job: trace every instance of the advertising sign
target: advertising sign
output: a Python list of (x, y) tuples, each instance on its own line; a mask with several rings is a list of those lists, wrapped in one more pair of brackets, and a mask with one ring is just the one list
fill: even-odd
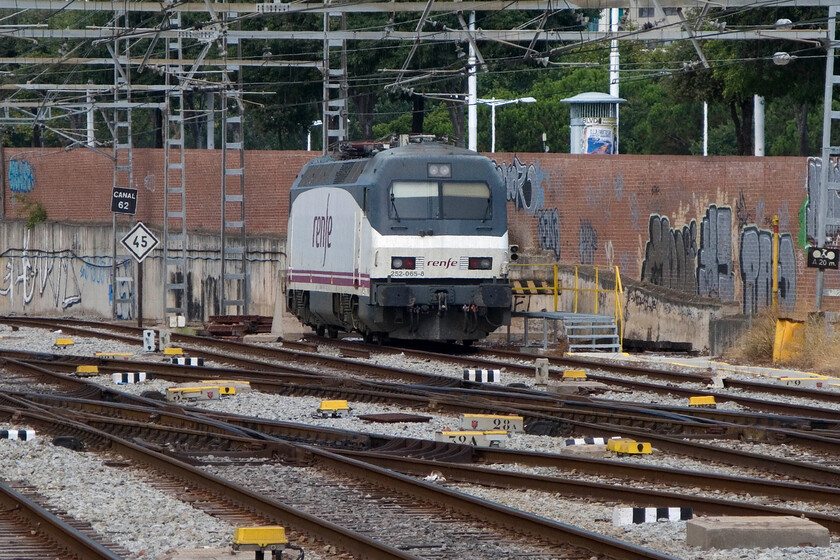
[(599, 117), (597, 118), (584, 118), (584, 153), (591, 154), (612, 154), (616, 153), (616, 123), (614, 118), (609, 118)]

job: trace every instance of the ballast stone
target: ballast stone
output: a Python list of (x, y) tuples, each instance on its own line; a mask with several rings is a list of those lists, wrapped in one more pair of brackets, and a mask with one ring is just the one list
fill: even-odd
[(830, 547), (830, 531), (816, 522), (792, 516), (721, 516), (719, 517), (700, 517), (686, 522), (686, 544), (706, 550), (711, 549), (805, 547)]

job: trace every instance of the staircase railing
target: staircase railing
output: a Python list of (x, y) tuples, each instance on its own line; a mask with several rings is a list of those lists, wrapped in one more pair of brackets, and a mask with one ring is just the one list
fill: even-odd
[[(619, 267), (613, 266), (574, 264), (576, 265), (561, 265), (554, 263), (511, 263), (512, 279), (532, 283), (527, 286), (514, 286), (513, 293), (521, 295), (548, 295), (553, 296), (554, 311), (559, 311), (560, 296), (564, 290), (573, 292), (573, 313), (579, 313), (579, 309), (591, 302), (587, 307), (591, 307), (596, 315), (599, 314), (599, 294), (613, 294), (613, 314), (618, 330), (620, 344), (623, 348), (624, 319), (623, 314), (623, 289)], [(560, 269), (573, 271), (574, 279), (572, 286), (564, 286), (559, 277)], [(615, 276), (612, 288), (601, 288), (601, 272), (610, 272)], [(594, 277), (590, 284), (595, 287), (585, 287), (580, 272), (587, 272), (590, 278)], [(536, 274), (528, 275), (525, 269), (532, 269)], [(550, 273), (550, 280), (546, 278)]]

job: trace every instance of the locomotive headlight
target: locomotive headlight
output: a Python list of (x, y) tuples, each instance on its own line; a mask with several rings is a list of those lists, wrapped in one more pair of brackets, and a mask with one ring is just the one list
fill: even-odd
[(492, 267), (492, 257), (470, 257), (468, 261), (468, 269), (473, 270), (490, 270)]
[(414, 257), (391, 257), (391, 269), (401, 269), (414, 270), (415, 268), (416, 261)]
[(448, 164), (442, 164), (430, 163), (427, 167), (427, 172), (429, 177), (446, 178), (451, 178), (451, 166)]

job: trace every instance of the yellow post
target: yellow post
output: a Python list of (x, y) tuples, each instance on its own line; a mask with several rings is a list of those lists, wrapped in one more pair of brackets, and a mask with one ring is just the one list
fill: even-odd
[(616, 308), (616, 315), (619, 326), (620, 324), (619, 330), (620, 344), (623, 351), (623, 332), (624, 328), (623, 319), (623, 311), (621, 301), (622, 296), (623, 298), (623, 287), (621, 283), (619, 267), (615, 266)]
[(553, 276), (554, 298), (554, 312), (558, 311), (558, 267), (556, 263), (553, 268)]
[(598, 304), (599, 286), (599, 282), (598, 275), (599, 269), (597, 265), (595, 268), (595, 297), (594, 310), (594, 314), (598, 315)]
[(773, 228), (772, 262), (772, 293), (771, 298), (772, 308), (774, 312), (778, 312), (778, 277), (779, 255), (779, 215), (774, 215), (772, 220)]
[(576, 264), (575, 269), (575, 274), (574, 287), (575, 291), (574, 308), (574, 312), (577, 313), (578, 309), (578, 268)]

